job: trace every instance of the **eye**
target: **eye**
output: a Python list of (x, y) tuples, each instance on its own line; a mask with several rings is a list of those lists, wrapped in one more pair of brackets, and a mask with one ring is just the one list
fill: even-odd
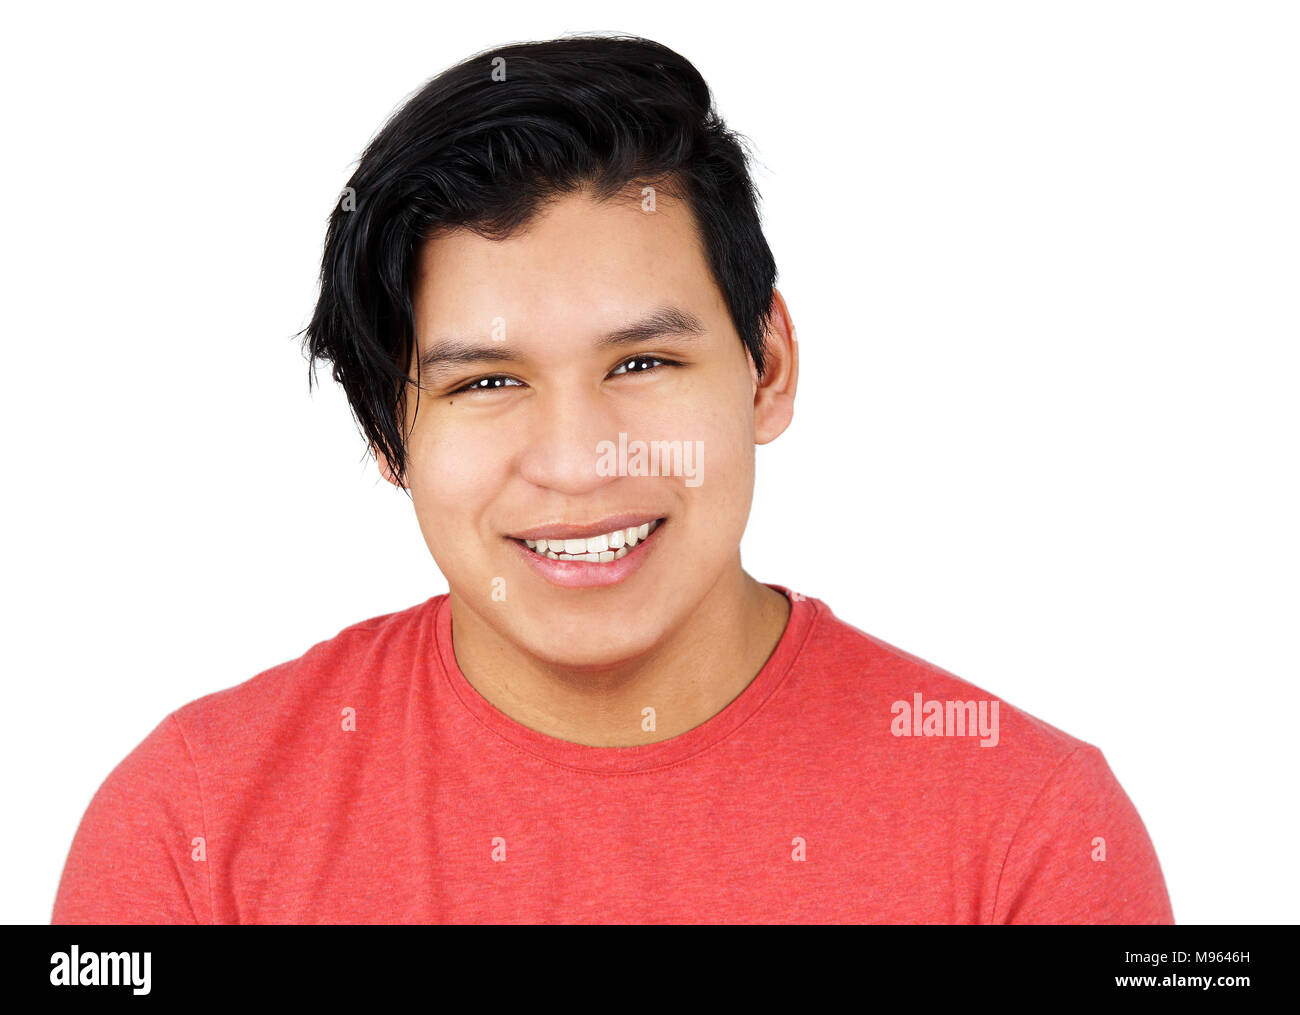
[(484, 391), (509, 386), (522, 386), (521, 382), (505, 375), (489, 375), (474, 380), (451, 391), (447, 394), (457, 394), (475, 391)]
[(615, 370), (611, 372), (611, 376), (629, 373), (642, 373), (655, 369), (657, 365), (675, 366), (680, 365), (674, 361), (651, 355), (638, 355), (622, 362)]
[[(611, 372), (610, 376), (650, 372), (661, 366), (680, 366), (678, 362), (661, 357), (650, 355), (637, 355), (624, 361)], [(448, 392), (449, 395), (486, 391), (513, 386), (524, 386), (522, 382), (507, 375), (488, 375), (473, 380)]]

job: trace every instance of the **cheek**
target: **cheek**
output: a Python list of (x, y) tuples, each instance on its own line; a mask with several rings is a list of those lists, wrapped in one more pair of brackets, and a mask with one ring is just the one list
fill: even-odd
[(460, 505), (473, 505), (489, 494), (498, 482), (502, 473), (502, 464), (508, 456), (500, 431), (487, 426), (455, 425), (429, 426), (411, 443), (412, 455), (416, 463), (423, 495), (428, 500), (453, 511)]
[(725, 399), (718, 398), (718, 391), (725, 390), (721, 384), (712, 386), (710, 396), (690, 400), (690, 412), (684, 419), (683, 434), (697, 442), (699, 485), (682, 490), (692, 517), (703, 524), (699, 533), (702, 543), (730, 550), (738, 540), (746, 524), (752, 500), (755, 464), (753, 434), (753, 410), (749, 387), (726, 386), (733, 389)]
[[(716, 383), (701, 387), (687, 403), (686, 411), (683, 415), (684, 431), (701, 444), (705, 468), (705, 482), (701, 487), (707, 486), (710, 474), (719, 477), (720, 486), (724, 477), (727, 486), (753, 475), (754, 461), (753, 422), (753, 404), (748, 385)], [(719, 397), (724, 391), (727, 397)]]
[(411, 442), (412, 474), (411, 492), (419, 524), (428, 546), (435, 557), (450, 559), (472, 553), (470, 536), (476, 531), (484, 516), (484, 508), (493, 502), (500, 489), (508, 458), (499, 433), (493, 433), (490, 428), (455, 427), (431, 428)]

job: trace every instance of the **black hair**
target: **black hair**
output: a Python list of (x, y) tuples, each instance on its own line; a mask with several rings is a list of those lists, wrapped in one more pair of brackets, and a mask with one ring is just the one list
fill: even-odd
[(309, 392), (316, 359), (332, 362), (332, 378), (343, 386), (357, 424), (371, 445), (384, 455), (395, 477), (405, 485), (406, 451), (401, 422), (415, 334), (411, 285), (422, 243), (440, 230), (463, 227), (489, 239), (506, 239), (555, 197), (584, 187), (600, 200), (643, 182), (685, 201), (692, 212), (707, 259), (735, 327), (761, 378), (765, 369), (763, 344), (776, 277), (776, 264), (761, 229), (757, 190), (748, 173), (745, 138), (728, 129), (715, 111), (708, 85), (690, 61), (660, 43), (628, 35), (582, 35), (508, 45), (476, 54), (436, 76), (399, 108), (366, 147), (328, 222), (321, 267), (319, 297), (302, 345), (309, 356)]

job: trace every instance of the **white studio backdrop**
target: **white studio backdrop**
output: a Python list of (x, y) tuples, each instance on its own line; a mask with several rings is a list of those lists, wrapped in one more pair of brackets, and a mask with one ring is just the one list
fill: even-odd
[(1149, 828), (1179, 923), (1295, 922), (1297, 914), (1295, 755), (1298, 486), (1296, 464), (1300, 251), (1300, 12), (1290, 3), (1185, 2), (805, 4), (796, 9), (666, 3), (634, 8), (560, 0), (559, 4), (230, 4), (204, 12), (161, 5), (26, 7), (7, 13), (4, 47), (4, 424), (11, 441), (3, 506), (3, 681), (0, 922), (48, 922), (61, 869), (84, 806), (111, 769), (172, 709), (294, 657), (348, 625), (445, 592), (406, 498), (381, 479), (326, 366), (312, 395), (297, 338), (313, 307), (325, 218), (367, 141), (400, 103), (440, 69), (491, 45), (590, 30), (635, 32), (674, 47), (700, 67), (730, 125), (753, 140), (767, 232), (801, 342), (801, 383), (792, 429), (758, 454), (759, 479), (742, 557), (752, 575), (823, 599), (843, 619), (1101, 748)]

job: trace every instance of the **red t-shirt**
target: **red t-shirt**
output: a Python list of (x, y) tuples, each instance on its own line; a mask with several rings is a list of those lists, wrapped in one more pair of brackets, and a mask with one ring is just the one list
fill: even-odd
[(1099, 751), (936, 667), (843, 623), (821, 602), (773, 585), (793, 600), (790, 621), (772, 656), (742, 694), (707, 722), (669, 740), (622, 749), (585, 746), (549, 737), (514, 722), (475, 691), (456, 665), (447, 596), (350, 626), (297, 658), (175, 710), (113, 770), (91, 801), (72, 844), (53, 910), (53, 923), (859, 923), (1172, 923), (1171, 907), (1156, 854), (1138, 814)]

